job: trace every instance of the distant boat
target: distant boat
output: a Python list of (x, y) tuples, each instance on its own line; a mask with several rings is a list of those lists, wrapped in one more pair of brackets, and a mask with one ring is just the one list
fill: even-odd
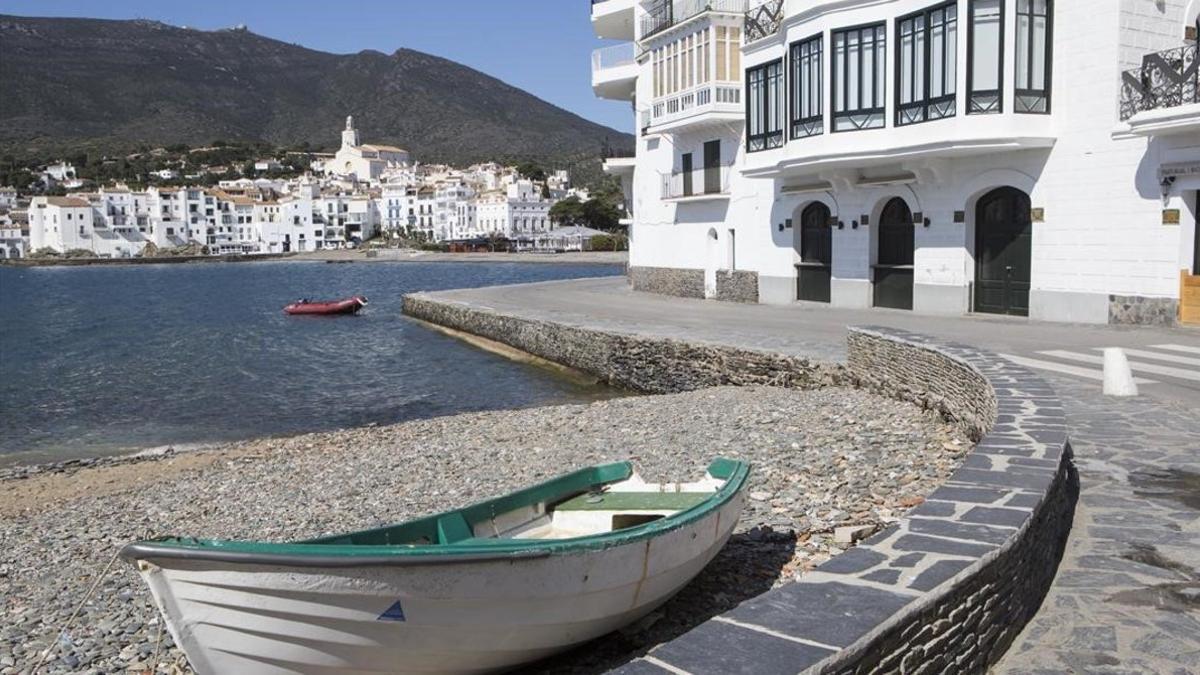
[(376, 529), (292, 543), (161, 538), (127, 545), (120, 555), (135, 564), (148, 585), (172, 635), (198, 673), (280, 674), (385, 673), (459, 674), (488, 672), (516, 667), (587, 642), (642, 618), (678, 592), (716, 556), (740, 518), (749, 464), (718, 458), (697, 483), (647, 484), (625, 462), (595, 466), (468, 507)]
[(354, 296), (346, 299), (331, 301), (319, 301), (301, 300), (286, 306), (283, 311), (290, 315), (330, 315), (355, 314), (363, 307), (367, 306), (369, 300), (364, 296)]

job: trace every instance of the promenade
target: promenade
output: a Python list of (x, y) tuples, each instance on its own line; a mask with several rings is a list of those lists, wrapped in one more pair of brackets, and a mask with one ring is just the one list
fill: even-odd
[[(744, 305), (674, 298), (632, 292), (621, 277), (430, 293), (427, 297), (529, 318), (600, 330), (776, 352), (828, 361), (845, 359), (846, 326), (870, 324), (912, 331), (993, 351), (1044, 376), (1058, 391), (1065, 405), (1081, 486), (1071, 534), (1055, 581), (1039, 611), (995, 670), (1006, 673), (1067, 672), (1200, 672), (1200, 421), (1200, 330), (1056, 324), (1001, 317), (933, 317), (883, 310), (844, 310), (806, 304), (783, 306)], [(1106, 347), (1125, 347), (1140, 383), (1141, 395), (1132, 399), (1106, 398), (1100, 390), (1100, 350)]]

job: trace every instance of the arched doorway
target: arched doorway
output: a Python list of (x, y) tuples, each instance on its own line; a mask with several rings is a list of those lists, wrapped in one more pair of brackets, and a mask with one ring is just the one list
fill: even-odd
[(832, 234), (830, 209), (824, 203), (814, 202), (803, 210), (800, 217), (799, 240), (796, 247), (800, 254), (800, 261), (797, 265), (798, 300), (828, 303), (830, 299), (832, 253)]
[(975, 211), (975, 279), (974, 310), (978, 312), (1028, 316), (1031, 272), (1032, 242), (1031, 204), (1029, 196), (1021, 190), (1011, 187), (1002, 187), (989, 192), (978, 200)]
[(710, 229), (706, 236), (706, 264), (704, 278), (704, 290), (705, 298), (715, 298), (717, 295), (717, 272), (720, 266), (720, 259), (721, 253), (718, 246), (718, 235), (715, 229)]
[(912, 212), (904, 200), (896, 196), (886, 203), (880, 215), (876, 242), (877, 254), (874, 269), (873, 306), (911, 310), (913, 306), (914, 225)]

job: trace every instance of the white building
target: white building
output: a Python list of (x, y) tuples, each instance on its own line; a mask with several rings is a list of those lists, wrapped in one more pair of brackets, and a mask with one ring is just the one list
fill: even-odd
[(358, 132), (354, 127), (352, 115), (347, 120), (345, 129), (342, 133), (342, 145), (332, 160), (323, 161), (322, 168), (326, 174), (352, 178), (365, 182), (377, 182), (384, 173), (390, 169), (398, 169), (410, 163), (410, 156), (407, 151), (393, 146), (383, 145), (361, 144)]
[(16, 207), (18, 194), (16, 189), (12, 187), (0, 187), (0, 209), (10, 209)]
[(8, 211), (0, 211), (0, 259), (15, 259), (27, 257), (29, 250), (29, 244), (22, 230), (22, 224), (14, 220)]
[(591, 5), (596, 35), (629, 43), (596, 51), (592, 78), (597, 95), (633, 103), (639, 135), (636, 160), (609, 160), (605, 168), (626, 180), (634, 212), (629, 276), (637, 289), (777, 303), (826, 302), (842, 307), (892, 307), (932, 314), (1001, 313), (1051, 320), (1110, 323), (1200, 320), (1200, 250), (1196, 222), (1200, 175), (1200, 103), (1196, 72), (1200, 0), (948, 0), (666, 0), (602, 0)]

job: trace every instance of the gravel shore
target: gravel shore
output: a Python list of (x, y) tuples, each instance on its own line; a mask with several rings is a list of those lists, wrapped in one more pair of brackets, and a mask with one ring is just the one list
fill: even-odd
[(593, 463), (631, 458), (647, 480), (694, 480), (717, 454), (753, 461), (748, 504), (733, 538), (715, 561), (675, 599), (636, 625), (528, 670), (541, 673), (598, 673), (815, 566), (843, 550), (832, 538), (835, 526), (878, 526), (899, 517), (947, 478), (971, 446), (956, 429), (928, 411), (856, 390), (835, 388), (812, 391), (727, 387), (675, 395), (633, 397), (590, 404), (467, 414), (387, 426), (238, 443), (203, 452), (0, 480), (0, 675), (29, 672), (41, 651), (55, 643), (47, 672), (125, 673), (130, 672), (190, 672), (180, 651), (173, 646), (145, 588), (132, 569), (118, 560), (103, 577), (66, 636), (57, 634), (122, 544), (147, 535), (180, 534), (219, 538), (297, 539), (389, 523), (475, 501)]

